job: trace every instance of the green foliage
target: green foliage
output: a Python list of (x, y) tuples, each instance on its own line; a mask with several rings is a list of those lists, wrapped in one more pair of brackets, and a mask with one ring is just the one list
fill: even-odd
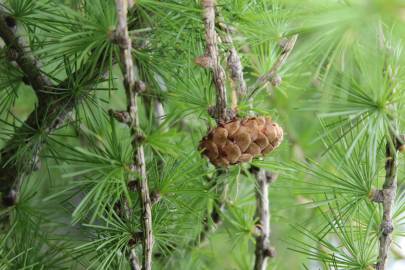
[[(254, 92), (252, 110), (247, 99), (240, 100), (238, 112), (242, 117), (253, 113), (272, 116), (285, 130), (284, 144), (268, 157), (220, 171), (216, 169), (200, 156), (198, 142), (215, 123), (207, 111), (216, 101), (211, 72), (196, 65), (194, 59), (204, 54), (205, 43), (200, 0), (138, 0), (128, 13), (137, 77), (147, 85), (139, 100), (140, 127), (151, 196), (156, 200), (152, 210), (154, 238), (154, 269), (253, 269), (256, 226), (255, 180), (248, 168), (253, 165), (279, 174), (278, 180), (270, 187), (271, 224), (272, 228), (271, 243), (276, 247), (278, 256), (270, 260), (269, 269), (369, 269), (377, 260), (382, 206), (369, 200), (372, 190), (382, 188), (385, 175), (385, 148), (392, 132), (403, 125), (405, 72), (402, 40), (405, 36), (403, 28), (405, 6), (401, 0), (363, 0), (329, 1), (319, 0), (218, 0), (218, 13), (231, 28), (234, 44), (241, 57), (247, 86), (252, 86), (259, 76), (266, 74), (280, 55), (283, 38), (299, 33), (297, 44), (287, 62), (278, 72), (283, 82), (278, 88), (268, 84)], [(140, 198), (129, 178), (138, 181), (139, 176), (131, 170), (133, 152), (129, 128), (108, 114), (109, 109), (124, 110), (126, 102), (119, 66), (119, 50), (113, 38), (117, 21), (114, 0), (6, 0), (0, 4), (17, 22), (18, 33), (40, 62), (41, 69), (57, 88), (44, 91), (51, 97), (46, 104), (35, 98), (23, 75), (0, 43), (0, 145), (6, 144), (20, 126), (26, 132), (14, 142), (16, 150), (8, 162), (23, 168), (40, 148), (41, 170), (28, 170), (21, 184), (21, 195), (16, 205), (0, 212), (0, 223), (9, 224), (0, 230), (0, 269), (130, 269), (128, 255), (133, 244), (141, 255), (138, 237), (142, 230)], [(405, 236), (405, 207), (404, 170), (402, 165), (398, 174), (398, 189), (394, 211), (394, 244), (400, 245)], [(36, 129), (23, 123), (38, 103), (47, 112)], [(56, 131), (50, 132), (46, 128), (56, 114), (71, 106), (73, 111)], [(226, 68), (226, 44), (220, 45), (221, 63)], [(156, 115), (154, 107), (163, 104), (164, 115)], [(229, 101), (232, 84), (227, 83)], [(67, 105), (54, 108), (62, 100)]]

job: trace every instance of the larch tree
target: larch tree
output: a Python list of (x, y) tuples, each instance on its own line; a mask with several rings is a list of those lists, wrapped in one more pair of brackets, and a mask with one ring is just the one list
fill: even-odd
[(46, 0), (0, 0), (0, 270), (17, 269), (252, 269), (257, 270), (276, 269), (391, 270), (404, 268), (405, 252), (404, 124), (405, 76), (403, 48), (405, 17), (405, 3), (401, 0)]

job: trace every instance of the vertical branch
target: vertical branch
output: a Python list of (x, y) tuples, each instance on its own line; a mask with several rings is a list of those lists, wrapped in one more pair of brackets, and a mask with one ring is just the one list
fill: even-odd
[(232, 109), (235, 110), (237, 106), (238, 99), (246, 95), (247, 89), (246, 83), (244, 79), (243, 70), (240, 57), (235, 47), (234, 46), (230, 28), (223, 20), (220, 16), (218, 26), (223, 32), (221, 37), (223, 41), (227, 46), (227, 50), (229, 54), (227, 60), (227, 65), (230, 70), (230, 77), (232, 81), (233, 88), (232, 95)]
[[(142, 83), (135, 81), (135, 77), (134, 66), (131, 52), (132, 50), (132, 44), (128, 32), (127, 20), (128, 4), (127, 0), (116, 0), (118, 24), (115, 34), (116, 41), (120, 47), (120, 58), (123, 65), (122, 70), (124, 77), (124, 84), (128, 103), (127, 110), (130, 117), (128, 124), (131, 131), (132, 139), (131, 143), (135, 152), (131, 169), (133, 173), (139, 176), (139, 187), (138, 191), (141, 199), (142, 214), (141, 219), (143, 227), (143, 261), (142, 265), (144, 270), (151, 270), (152, 264), (152, 249), (153, 245), (152, 224), (151, 203), (147, 178), (144, 151), (142, 144), (142, 135), (139, 128), (140, 127), (137, 101), (138, 95), (142, 88)], [(134, 263), (137, 261), (135, 252), (132, 248), (131, 253), (131, 262)], [(136, 179), (131, 179), (131, 181), (136, 181)]]
[[(267, 269), (268, 257), (275, 257), (275, 252), (270, 243), (270, 209), (268, 196), (269, 194), (269, 185), (276, 180), (277, 176), (271, 172), (267, 172), (263, 169), (253, 167), (252, 171), (256, 178), (257, 183), (256, 198), (256, 217), (258, 221), (257, 226), (257, 230), (255, 254), (255, 261), (254, 270), (263, 270)], [(269, 80), (273, 86), (278, 86), (281, 82), (281, 78), (277, 73), (280, 68), (286, 63), (287, 59), (295, 45), (298, 35), (294, 35), (289, 39), (284, 39), (280, 44), (282, 51), (280, 55), (268, 72), (260, 77), (258, 79), (252, 88), (251, 96), (261, 85), (266, 84)], [(274, 83), (276, 78), (279, 83)], [(249, 100), (252, 104), (252, 99)]]
[(227, 106), (227, 99), (225, 83), (225, 72), (220, 64), (220, 60), (218, 50), (218, 41), (217, 34), (215, 30), (215, 0), (202, 0), (203, 14), (204, 24), (205, 28), (206, 50), (205, 56), (196, 58), (197, 64), (207, 68), (211, 68), (213, 76), (213, 82), (215, 86), (217, 94), (216, 95), (216, 105), (213, 114), (217, 121), (217, 122), (229, 120), (230, 116), (228, 115)]
[(274, 249), (270, 245), (270, 209), (268, 195), (269, 197), (269, 187), (272, 182), (276, 180), (277, 175), (264, 171), (266, 170), (254, 168), (254, 174), (256, 177), (257, 182), (256, 197), (256, 215), (258, 219), (257, 227), (258, 231), (256, 238), (255, 261), (254, 270), (263, 270), (267, 269), (267, 262), (268, 258), (274, 256)]
[[(17, 27), (15, 19), (4, 12), (0, 6), (0, 36), (3, 40), (5, 44), (8, 59), (15, 62), (24, 75), (23, 79), (25, 83), (31, 85), (37, 96), (39, 102), (38, 106), (44, 106), (43, 101), (50, 99), (45, 92), (53, 87), (51, 80), (41, 71), (39, 62), (33, 57), (31, 52), (27, 47), (21, 37), (17, 35)], [(42, 148), (42, 145), (36, 148), (24, 169), (18, 168), (13, 164), (5, 165), (16, 152), (16, 145), (14, 141), (15, 136), (2, 151), (1, 155), (2, 159), (0, 166), (0, 191), (3, 193), (2, 200), (4, 206), (10, 206), (16, 203), (20, 187), (23, 180), (31, 171), (37, 168), (39, 161), (39, 154)], [(31, 114), (28, 120), (28, 123), (38, 122), (37, 115)], [(18, 130), (24, 130), (24, 126)]]
[[(0, 36), (3, 40), (6, 47), (7, 55), (7, 59), (11, 62), (15, 62), (20, 70), (22, 71), (24, 83), (28, 84), (33, 88), (38, 100), (36, 106), (22, 125), (15, 130), (14, 134), (11, 138), (1, 150), (0, 171), (0, 191), (2, 194), (2, 204), (7, 207), (15, 204), (18, 200), (18, 195), (20, 187), (23, 181), (31, 172), (39, 168), (40, 164), (40, 154), (45, 145), (44, 139), (35, 142), (30, 157), (22, 162), (17, 162), (13, 159), (22, 143), (27, 144), (31, 144), (34, 140), (35, 135), (37, 131), (43, 130), (46, 135), (51, 134), (63, 125), (73, 111), (80, 98), (73, 98), (69, 96), (61, 98), (56, 92), (56, 90), (69, 90), (71, 86), (72, 78), (82, 77), (83, 72), (87, 72), (88, 68), (87, 64), (70, 75), (63, 81), (58, 84), (53, 84), (50, 78), (40, 68), (40, 61), (34, 58), (30, 50), (26, 45), (22, 37), (16, 33), (17, 27), (15, 19), (10, 16), (0, 7)], [(101, 77), (104, 72), (105, 66), (100, 63), (99, 69), (89, 75), (87, 82), (90, 86)]]
[(27, 47), (22, 38), (16, 34), (17, 28), (15, 19), (5, 13), (0, 6), (0, 37), (3, 39), (7, 49), (7, 53), (10, 60), (15, 61), (23, 73), (25, 82), (31, 85), (38, 97), (39, 102), (41, 102), (41, 98), (46, 95), (45, 90), (51, 89), (53, 85), (50, 79), (41, 71), (39, 61), (34, 58), (31, 52)]
[[(202, 0), (203, 16), (205, 29), (206, 49), (205, 56), (196, 58), (196, 63), (205, 68), (211, 68), (213, 75), (213, 80), (216, 90), (216, 105), (213, 111), (209, 113), (215, 118), (217, 122), (221, 122), (229, 120), (233, 117), (233, 110), (235, 110), (237, 105), (237, 98), (236, 93), (246, 90), (246, 84), (243, 78), (242, 68), (239, 57), (236, 50), (233, 46), (233, 42), (229, 28), (224, 24), (221, 26), (225, 33), (224, 42), (229, 46), (229, 55), (227, 61), (228, 66), (231, 70), (231, 78), (235, 89), (232, 93), (232, 111), (227, 111), (227, 96), (225, 84), (225, 73), (220, 63), (220, 59), (218, 49), (218, 37), (215, 30), (216, 20), (216, 13), (215, 0)], [(221, 190), (221, 195), (211, 212), (207, 216), (205, 221), (204, 228), (199, 237), (198, 241), (205, 241), (208, 233), (213, 231), (208, 224), (210, 218), (217, 227), (221, 224), (221, 220), (220, 213), (225, 206), (226, 195), (228, 187), (228, 183), (222, 183)], [(220, 170), (216, 176), (222, 175), (227, 172)]]
[(131, 270), (141, 270), (141, 263), (139, 261), (138, 257), (134, 248), (133, 247), (130, 251), (130, 256), (129, 258)]
[[(384, 270), (392, 241), (393, 223), (392, 216), (393, 218), (393, 211), (397, 188), (398, 157), (398, 148), (402, 145), (399, 138), (398, 121), (397, 119), (392, 119), (390, 123), (391, 127), (389, 135), (387, 139), (386, 147), (385, 178), (382, 191), (375, 193), (380, 195), (378, 200), (373, 200), (382, 203), (383, 207), (383, 215), (380, 229), (378, 261), (376, 265), (376, 270)], [(389, 82), (392, 87), (392, 95), (396, 92), (395, 80), (396, 70), (394, 71), (390, 65), (386, 65), (384, 68), (384, 75), (388, 77)], [(381, 49), (383, 49), (385, 54), (389, 52), (387, 47), (382, 26), (380, 23), (379, 28), (379, 40)], [(394, 112), (396, 111), (396, 107), (393, 103), (389, 108)]]
[[(381, 226), (381, 234), (379, 238), (380, 243), (379, 248), (378, 262), (376, 266), (376, 270), (384, 270), (390, 248), (392, 241), (393, 223), (392, 218), (394, 205), (394, 201), (396, 196), (397, 184), (398, 156), (398, 151), (394, 145), (392, 141), (388, 141), (386, 148), (386, 159), (385, 168), (386, 172), (385, 179), (383, 186), (382, 194), (383, 214)], [(395, 143), (395, 135), (390, 138), (394, 140)]]

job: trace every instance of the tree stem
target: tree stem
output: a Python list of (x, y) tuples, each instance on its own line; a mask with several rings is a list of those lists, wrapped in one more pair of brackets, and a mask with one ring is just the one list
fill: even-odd
[[(398, 149), (402, 144), (402, 138), (399, 134), (398, 120), (394, 118), (391, 122), (390, 132), (386, 144), (385, 179), (382, 191), (380, 191), (382, 199), (383, 211), (382, 221), (380, 227), (379, 248), (378, 261), (376, 265), (376, 270), (384, 270), (385, 268), (392, 241), (392, 233), (394, 229), (393, 224), (393, 214), (394, 204), (396, 196), (397, 186), (398, 160)], [(387, 62), (387, 57), (390, 52), (389, 48), (387, 45), (382, 24), (380, 22), (378, 31), (379, 45), (386, 57), (383, 73), (389, 79), (389, 83), (392, 88), (392, 94), (396, 93), (396, 81), (395, 77), (397, 73), (397, 69), (393, 69)], [(389, 108), (392, 112), (396, 112), (397, 109), (395, 104), (390, 104)]]
[[(256, 216), (258, 219), (258, 235), (256, 238), (255, 263), (254, 270), (265, 270), (267, 267), (268, 257), (275, 257), (275, 252), (270, 243), (270, 211), (268, 195), (269, 195), (269, 185), (275, 180), (277, 176), (271, 172), (267, 172), (263, 169), (252, 167), (257, 182), (256, 197)], [(294, 46), (299, 35), (294, 35), (280, 44), (282, 51), (280, 55), (269, 71), (264, 75), (258, 78), (252, 89), (250, 96), (251, 108), (253, 102), (252, 97), (253, 93), (260, 87), (278, 76), (277, 71), (284, 65)], [(279, 84), (275, 85), (272, 81), (273, 86), (278, 86)], [(280, 82), (281, 84), (281, 77)]]
[(208, 57), (209, 67), (211, 68), (213, 76), (213, 82), (215, 86), (217, 92), (216, 96), (215, 117), (217, 122), (222, 121), (227, 121), (230, 117), (227, 110), (227, 97), (225, 83), (225, 72), (220, 64), (220, 60), (218, 50), (218, 41), (217, 34), (215, 30), (215, 0), (202, 0), (203, 14), (204, 24), (205, 28), (206, 50), (206, 57)]
[(129, 261), (130, 259), (130, 264), (131, 270), (141, 270), (141, 265), (137, 256), (135, 248), (132, 248), (130, 252), (130, 256)]
[[(14, 19), (10, 17), (0, 9), (0, 36), (4, 41), (8, 49), (10, 56), (10, 61), (15, 61), (25, 77), (25, 81), (31, 85), (37, 96), (38, 101), (35, 108), (30, 114), (21, 127), (16, 128), (15, 132), (11, 139), (7, 142), (5, 147), (1, 150), (0, 173), (0, 191), (2, 195), (3, 206), (9, 206), (13, 205), (17, 202), (20, 186), (25, 177), (31, 172), (39, 167), (39, 156), (45, 143), (42, 139), (31, 145), (32, 151), (30, 158), (21, 162), (13, 160), (20, 146), (32, 143), (34, 136), (40, 129), (44, 131), (46, 137), (62, 126), (69, 117), (80, 99), (68, 96), (63, 97), (55, 91), (61, 91), (69, 89), (72, 79), (80, 76), (77, 75), (88, 71), (86, 64), (59, 84), (54, 85), (39, 67), (39, 61), (33, 58), (30, 52), (23, 43), (22, 38), (16, 35), (16, 27)], [(89, 84), (93, 84), (100, 76), (99, 72), (90, 73), (88, 80)]]
[(280, 44), (279, 44), (282, 50), (280, 55), (267, 73), (259, 77), (253, 85), (249, 89), (249, 96), (252, 97), (258, 89), (269, 82), (274, 86), (278, 86), (281, 82), (281, 78), (278, 78), (278, 71), (286, 62), (289, 56), (293, 49), (298, 38), (298, 34), (296, 34), (291, 37), (287, 39), (287, 38), (281, 40)]
[(259, 169), (255, 174), (257, 182), (256, 197), (256, 215), (258, 218), (258, 222), (256, 225), (258, 230), (258, 234), (256, 237), (255, 259), (255, 263), (254, 270), (263, 270), (267, 269), (267, 265), (268, 257), (273, 257), (272, 251), (270, 245), (270, 212), (269, 201), (268, 197), (270, 181), (267, 179), (265, 170)]
[(217, 25), (223, 32), (221, 36), (223, 42), (227, 47), (228, 56), (227, 59), (227, 65), (230, 71), (230, 77), (232, 81), (233, 88), (232, 95), (232, 109), (235, 110), (237, 106), (238, 98), (245, 96), (247, 92), (247, 88), (246, 83), (244, 79), (243, 68), (239, 54), (234, 46), (230, 28), (224, 21), (222, 17), (218, 16), (219, 21)]
[[(141, 200), (141, 205), (142, 211), (141, 222), (143, 226), (143, 257), (142, 270), (152, 270), (152, 252), (153, 244), (152, 223), (151, 202), (149, 193), (149, 189), (147, 177), (144, 150), (141, 142), (142, 134), (140, 128), (137, 100), (139, 92), (142, 90), (139, 83), (136, 83), (135, 78), (134, 65), (132, 57), (132, 42), (129, 36), (128, 31), (127, 20), (128, 4), (127, 0), (116, 0), (118, 23), (115, 33), (117, 41), (120, 47), (120, 58), (123, 65), (122, 70), (124, 77), (124, 83), (128, 104), (127, 109), (131, 119), (128, 125), (131, 130), (132, 140), (132, 145), (135, 152), (131, 169), (134, 174), (139, 174), (139, 193)], [(131, 256), (131, 262), (134, 262), (132, 254)], [(136, 253), (132, 248), (131, 254)], [(137, 181), (135, 178), (129, 181)]]
[(376, 270), (384, 270), (392, 241), (393, 223), (392, 219), (394, 203), (396, 195), (397, 185), (398, 156), (398, 152), (396, 148), (395, 143), (396, 138), (393, 133), (391, 137), (392, 141), (387, 142), (386, 151), (386, 159), (385, 168), (386, 172), (385, 179), (382, 192), (383, 192), (383, 216), (381, 226), (381, 234), (379, 238), (380, 245), (379, 248), (378, 262), (376, 266)]
[(46, 95), (44, 90), (48, 90), (52, 88), (52, 83), (50, 79), (43, 73), (39, 66), (40, 66), (39, 62), (32, 56), (32, 54), (28, 48), (24, 43), (22, 38), (16, 34), (16, 23), (15, 19), (7, 15), (0, 7), (0, 36), (4, 41), (7, 48), (8, 56), (10, 60), (15, 61), (23, 73), (25, 78), (25, 81), (31, 85), (38, 97), (38, 100), (40, 100), (42, 96)]

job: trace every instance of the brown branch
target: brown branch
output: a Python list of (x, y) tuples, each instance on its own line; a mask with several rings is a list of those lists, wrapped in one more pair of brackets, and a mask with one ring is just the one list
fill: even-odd
[[(17, 27), (15, 19), (8, 15), (0, 7), (0, 36), (3, 40), (5, 44), (8, 58), (11, 61), (15, 61), (18, 66), (21, 70), (24, 76), (24, 82), (31, 85), (38, 97), (39, 102), (49, 100), (43, 91), (52, 88), (52, 84), (49, 78), (40, 70), (38, 61), (33, 57), (31, 53), (26, 47), (21, 37), (16, 34)], [(1, 155), (0, 178), (0, 190), (3, 194), (2, 199), (4, 206), (10, 206), (16, 203), (18, 195), (19, 184), (24, 177), (25, 171), (16, 167), (18, 165), (8, 161), (15, 155), (16, 148), (19, 144), (15, 135), (6, 147), (2, 151)], [(32, 158), (28, 162), (27, 168), (35, 167), (39, 159), (38, 154), (42, 147), (38, 147), (34, 151)], [(27, 121), (29, 126), (36, 123), (36, 116), (31, 114)], [(28, 132), (27, 127), (24, 126), (19, 129), (21, 135)]]
[(247, 88), (243, 73), (243, 68), (240, 57), (233, 43), (232, 35), (230, 27), (225, 23), (222, 17), (218, 17), (219, 21), (217, 25), (222, 31), (221, 38), (226, 46), (227, 46), (227, 50), (229, 54), (227, 60), (227, 65), (230, 70), (230, 77), (233, 84), (232, 101), (232, 109), (235, 110), (237, 105), (238, 98), (245, 96), (247, 92)]
[(213, 113), (217, 122), (229, 120), (231, 118), (230, 114), (227, 109), (227, 99), (225, 83), (225, 72), (220, 64), (220, 60), (218, 50), (218, 39), (217, 34), (215, 30), (215, 0), (202, 0), (203, 15), (205, 30), (206, 48), (206, 52), (205, 56), (197, 58), (196, 61), (199, 64), (204, 67), (208, 67), (212, 70), (213, 80), (216, 90), (216, 105)]
[[(270, 244), (270, 211), (268, 195), (269, 195), (269, 187), (271, 183), (275, 181), (278, 176), (272, 172), (267, 172), (263, 169), (252, 167), (251, 169), (256, 178), (257, 183), (256, 196), (256, 218), (258, 218), (255, 254), (255, 261), (254, 270), (263, 270), (267, 269), (267, 262), (269, 257), (275, 257), (275, 251)], [(280, 55), (268, 73), (258, 78), (258, 79), (252, 88), (251, 96), (252, 97), (254, 91), (261, 85), (265, 84), (270, 80), (273, 86), (277, 86), (281, 83), (281, 79), (276, 72), (284, 65), (296, 42), (298, 35), (295, 35), (289, 39), (285, 39), (280, 44), (282, 51)], [(252, 98), (250, 99), (251, 107), (253, 102)], [(277, 77), (277, 83), (273, 80)]]
[(41, 71), (39, 62), (34, 58), (28, 48), (24, 43), (22, 37), (18, 36), (16, 33), (17, 28), (15, 19), (4, 12), (0, 6), (0, 36), (3, 40), (6, 46), (7, 54), (9, 59), (16, 62), (19, 67), (24, 75), (24, 81), (30, 84), (36, 93), (39, 100), (46, 95), (43, 90), (48, 90), (52, 88), (52, 83), (50, 79)]
[(278, 74), (279, 69), (285, 64), (288, 58), (294, 47), (298, 37), (298, 33), (289, 38), (283, 38), (279, 44), (282, 50), (280, 55), (269, 71), (265, 74), (259, 77), (255, 83), (249, 89), (249, 96), (252, 97), (257, 90), (261, 87), (269, 82), (275, 87), (279, 86), (281, 82), (281, 78)]
[[(392, 233), (394, 229), (392, 217), (393, 217), (393, 211), (397, 188), (398, 158), (398, 150), (403, 143), (402, 136), (398, 135), (398, 119), (393, 119), (391, 122), (391, 128), (389, 136), (386, 143), (385, 180), (383, 185), (382, 194), (383, 215), (380, 227), (379, 248), (378, 261), (376, 265), (376, 270), (384, 270), (392, 241)], [(396, 92), (395, 77), (398, 70), (393, 70), (386, 60), (383, 72), (388, 78), (392, 87), (392, 94)], [(380, 24), (379, 35), (380, 46), (386, 56), (390, 53), (390, 49), (387, 45), (385, 39), (382, 24)], [(396, 106), (393, 104), (389, 107), (394, 113), (397, 109)]]
[(135, 247), (130, 250), (130, 256), (129, 258), (131, 270), (141, 270), (141, 263), (140, 263), (136, 253)]
[(379, 239), (380, 243), (379, 250), (378, 262), (376, 266), (376, 270), (384, 270), (392, 240), (393, 224), (392, 218), (393, 212), (394, 202), (396, 194), (397, 184), (398, 156), (398, 152), (396, 148), (392, 142), (387, 142), (386, 151), (386, 161), (385, 166), (386, 174), (382, 192), (383, 198), (382, 205), (383, 203), (383, 216), (381, 226), (381, 234)]
[[(139, 175), (139, 187), (138, 191), (141, 199), (141, 207), (142, 209), (141, 222), (143, 226), (143, 256), (142, 269), (147, 270), (152, 270), (152, 253), (153, 243), (152, 224), (151, 203), (148, 183), (143, 145), (140, 139), (143, 137), (140, 131), (140, 127), (137, 101), (138, 95), (141, 90), (135, 79), (134, 65), (132, 57), (132, 42), (129, 37), (127, 21), (128, 5), (127, 0), (116, 0), (118, 24), (115, 34), (116, 40), (120, 48), (120, 60), (123, 65), (122, 70), (124, 77), (124, 83), (127, 99), (127, 110), (131, 120), (128, 126), (131, 130), (132, 140), (132, 145), (135, 152), (133, 159), (133, 165), (131, 169), (135, 175)], [(132, 179), (129, 181), (136, 181), (136, 179)], [(131, 255), (135, 252), (131, 250)], [(131, 259), (132, 263), (135, 260)]]
[(252, 167), (251, 170), (253, 174), (256, 178), (257, 183), (256, 194), (256, 212), (257, 222), (256, 226), (257, 230), (256, 237), (255, 257), (255, 261), (254, 270), (263, 270), (267, 269), (268, 257), (275, 257), (275, 250), (271, 247), (270, 242), (270, 220), (269, 191), (269, 186), (277, 179), (277, 175), (255, 167)]
[[(98, 79), (104, 75), (104, 67), (103, 63), (99, 63), (100, 69), (92, 73), (87, 72), (90, 70), (88, 65), (84, 65), (78, 70), (71, 74), (63, 81), (55, 85), (51, 83), (49, 78), (43, 73), (39, 67), (39, 62), (33, 58), (30, 51), (23, 43), (22, 38), (16, 35), (16, 23), (14, 19), (10, 17), (0, 9), (0, 36), (4, 41), (8, 51), (10, 61), (15, 61), (25, 77), (24, 81), (32, 86), (37, 96), (38, 101), (36, 107), (30, 114), (21, 127), (16, 128), (14, 134), (1, 151), (0, 170), (0, 191), (2, 195), (3, 206), (12, 206), (18, 201), (18, 193), (23, 180), (31, 172), (39, 168), (40, 154), (44, 146), (46, 137), (62, 126), (72, 113), (76, 105), (82, 98), (85, 94), (80, 97), (59, 94), (71, 88), (72, 78), (78, 78), (83, 77), (82, 74), (89, 74), (85, 81), (81, 81), (82, 87), (86, 87), (95, 83)], [(27, 159), (18, 162), (14, 160), (18, 151), (21, 146), (26, 146), (31, 144), (31, 156)], [(34, 140), (39, 131), (44, 135), (37, 141)]]
[[(205, 30), (206, 46), (206, 51), (205, 56), (196, 58), (196, 63), (206, 68), (211, 68), (213, 76), (213, 81), (217, 92), (216, 97), (216, 104), (213, 110), (208, 111), (215, 118), (217, 122), (226, 121), (233, 117), (232, 109), (231, 111), (227, 111), (227, 100), (225, 84), (225, 73), (221, 65), (218, 50), (218, 38), (215, 29), (215, 0), (202, 0), (203, 13)], [(210, 217), (217, 226), (222, 222), (218, 211), (221, 211), (224, 206), (224, 201), (220, 201), (218, 210), (215, 206), (207, 219), (198, 241), (205, 241), (207, 233), (211, 231), (211, 229), (208, 224), (208, 218)], [(237, 60), (235, 58), (236, 56), (239, 60), (240, 65), (240, 60), (237, 54), (236, 50), (232, 50), (233, 54), (228, 57), (228, 64), (230, 68)], [(237, 101), (235, 96), (233, 109), (235, 109)], [(229, 38), (224, 41), (228, 42), (232, 41), (229, 34)], [(236, 74), (231, 79), (236, 79)], [(243, 79), (243, 73), (242, 75), (242, 81)]]
[(384, 199), (384, 195), (383, 190), (372, 189), (369, 194), (369, 199), (373, 202), (379, 203), (383, 203)]
[[(95, 84), (99, 78), (103, 76), (105, 67), (100, 63), (101, 72), (88, 73), (89, 66), (85, 65), (81, 68), (73, 73), (67, 78), (56, 86), (52, 86), (48, 93), (40, 98), (38, 96), (38, 102), (35, 108), (30, 114), (21, 127), (17, 128), (12, 137), (1, 150), (0, 171), (0, 191), (2, 195), (3, 206), (12, 206), (17, 202), (19, 190), (23, 180), (29, 173), (39, 168), (40, 155), (45, 143), (46, 137), (61, 127), (71, 115), (75, 107), (86, 94), (80, 97), (74, 97), (67, 95), (58, 95), (71, 87), (72, 78), (77, 78), (81, 74), (86, 73), (90, 75), (85, 81), (81, 82), (83, 87), (89, 86)], [(15, 161), (14, 159), (20, 147), (25, 146), (31, 144), (32, 153), (30, 157), (19, 162)], [(43, 136), (37, 141), (34, 140), (39, 131), (42, 131)]]

